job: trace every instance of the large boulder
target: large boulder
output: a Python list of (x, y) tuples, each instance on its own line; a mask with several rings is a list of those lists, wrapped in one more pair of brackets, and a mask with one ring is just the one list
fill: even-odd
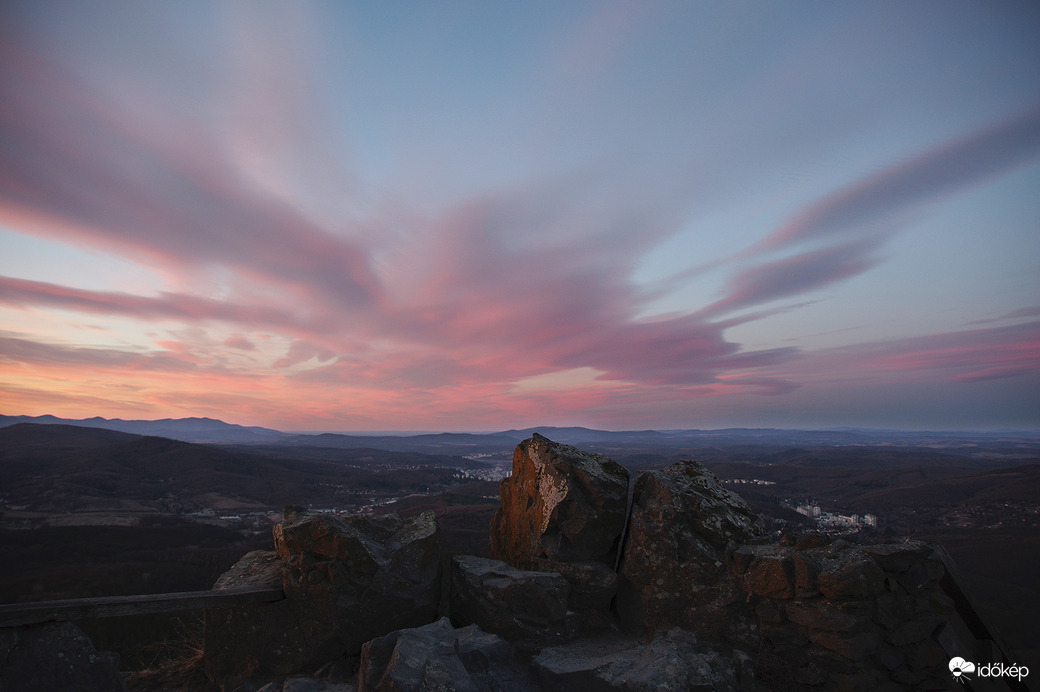
[[(674, 626), (691, 626), (702, 632), (725, 626), (728, 616), (720, 610), (736, 599), (739, 591), (734, 581), (725, 577), (725, 548), (729, 542), (744, 543), (763, 532), (763, 523), (742, 498), (725, 488), (719, 479), (698, 461), (678, 461), (664, 470), (641, 473), (635, 484), (632, 506), (620, 565), (617, 603), (622, 622), (629, 630), (640, 632), (667, 630)], [(705, 622), (708, 613), (719, 622)]]
[(451, 619), (457, 626), (476, 624), (483, 630), (502, 636), (524, 653), (529, 653), (549, 644), (558, 644), (570, 638), (572, 627), (568, 613), (569, 584), (560, 574), (546, 572), (519, 570), (501, 561), (469, 556), (456, 556), (452, 558), (451, 579)]
[(274, 550), (255, 550), (246, 554), (228, 570), (219, 577), (212, 587), (216, 590), (221, 590), (248, 587), (273, 588), (281, 588), (286, 574), (286, 562), (280, 558)]
[(500, 483), (501, 506), (492, 518), (490, 537), (490, 556), (522, 569), (535, 568), (538, 560), (565, 562), (598, 562), (614, 567), (620, 537), (624, 528), (629, 484), (629, 472), (625, 468), (603, 455), (586, 453), (571, 446), (554, 442), (536, 433), (519, 444), (514, 452), (511, 476)]
[(974, 646), (953, 601), (945, 595), (939, 582), (946, 571), (942, 557), (927, 543), (913, 540), (887, 544), (863, 545), (818, 536), (803, 537), (794, 543), (744, 545), (728, 551), (730, 575), (746, 594), (745, 601), (754, 612), (760, 637), (756, 653), (756, 674), (760, 683), (780, 689), (792, 683), (824, 689), (945, 689), (950, 682), (941, 678), (950, 651), (967, 651)]
[(860, 551), (848, 550), (836, 554), (826, 556), (822, 561), (821, 570), (817, 578), (819, 590), (825, 597), (837, 600), (867, 598), (881, 594), (885, 586), (885, 574), (875, 561)]
[(484, 632), (475, 624), (456, 630), (446, 617), (423, 627), (399, 630), (366, 643), (362, 649), (358, 678), (358, 692), (431, 692), (435, 690), (458, 692), (497, 692), (503, 690), (514, 692), (533, 692), (537, 689), (526, 670), (515, 664), (509, 643), (497, 635)]
[(276, 553), (251, 553), (218, 581), (218, 588), (248, 585), (282, 587), (287, 599), (273, 604), (206, 611), (205, 654), (207, 675), (219, 682), (229, 675), (252, 676), (260, 674), (285, 675), (312, 671), (327, 662), (358, 653), (366, 641), (398, 629), (423, 625), (436, 620), (440, 596), (439, 530), (433, 512), (404, 520), (396, 516), (339, 516), (326, 513), (309, 513), (289, 507), (283, 513), (283, 523), (274, 527)]

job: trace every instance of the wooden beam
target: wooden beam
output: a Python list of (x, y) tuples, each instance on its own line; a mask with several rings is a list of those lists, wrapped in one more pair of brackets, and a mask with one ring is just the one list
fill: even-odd
[(285, 598), (281, 588), (241, 587), (233, 589), (159, 594), (60, 600), (0, 605), (0, 627), (13, 627), (52, 621), (62, 621), (197, 610), (211, 608), (220, 608), (277, 601)]

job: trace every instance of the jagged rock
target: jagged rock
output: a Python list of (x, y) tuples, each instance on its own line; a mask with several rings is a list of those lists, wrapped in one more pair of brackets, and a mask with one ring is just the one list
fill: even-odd
[(840, 633), (823, 630), (812, 631), (808, 637), (814, 643), (833, 652), (846, 659), (859, 662), (864, 660), (868, 654), (876, 653), (881, 642), (880, 634), (875, 630), (871, 629), (866, 631), (850, 633)]
[(537, 689), (526, 670), (515, 664), (509, 643), (497, 635), (486, 633), (475, 625), (455, 629), (446, 617), (420, 628), (399, 630), (366, 643), (362, 650), (358, 681), (360, 692), (430, 692), (437, 690), (464, 692), (497, 692), (503, 690), (514, 692), (533, 692)]
[[(260, 672), (270, 672), (281, 675), (296, 672), (298, 662), (292, 655), (299, 637), (298, 607), (294, 608), (286, 600), (274, 603), (251, 605), (204, 611), (204, 629), (203, 648), (206, 673), (212, 680), (222, 681), (230, 677), (250, 676)], [(275, 552), (258, 550), (246, 554), (214, 583), (214, 589), (227, 589), (251, 586), (266, 588), (281, 588), (286, 575), (287, 565)]]
[[(941, 689), (949, 683), (936, 676), (948, 651), (968, 648), (959, 641), (963, 623), (956, 611), (956, 603), (943, 593), (938, 581), (946, 573), (943, 561), (931, 546), (920, 541), (861, 546), (839, 539), (827, 545), (801, 545), (807, 550), (790, 554), (797, 574), (795, 599), (761, 598), (755, 608), (762, 636), (756, 670), (767, 685), (784, 686), (792, 681), (804, 685), (820, 685), (829, 689)], [(806, 565), (819, 565), (819, 593), (807, 596), (799, 591), (799, 558)], [(759, 561), (763, 555), (783, 556), (785, 551), (777, 546), (750, 546), (745, 550)]]
[(773, 625), (782, 623), (784, 620), (784, 610), (776, 601), (769, 599), (759, 599), (755, 607), (755, 612), (758, 618), (759, 622), (765, 625)]
[[(739, 690), (734, 662), (725, 660), (715, 651), (699, 648), (694, 635), (677, 628), (645, 644), (614, 638), (583, 640), (571, 644), (546, 648), (532, 660), (532, 665), (543, 689), (552, 691), (613, 692), (686, 691)], [(740, 659), (740, 671), (747, 674), (746, 653)]]
[(887, 635), (887, 639), (892, 645), (903, 648), (931, 637), (942, 622), (941, 618), (932, 614), (923, 614), (904, 622)]
[(607, 612), (616, 593), (617, 585), (617, 574), (612, 568), (600, 563), (571, 563), (543, 560), (537, 560), (534, 567), (539, 571), (556, 572), (565, 578), (570, 586), (568, 608), (575, 611), (594, 611)]
[(213, 587), (218, 590), (238, 588), (250, 586), (273, 588), (281, 588), (285, 575), (286, 564), (275, 551), (257, 550), (248, 553), (238, 560), (236, 564), (218, 578)]
[(834, 599), (870, 598), (883, 592), (885, 581), (884, 573), (874, 560), (859, 551), (843, 550), (824, 560), (818, 578), (819, 591), (825, 596)]
[(795, 596), (800, 598), (811, 597), (819, 594), (818, 577), (820, 568), (816, 558), (803, 552), (796, 552), (791, 555), (795, 576)]
[(915, 611), (913, 598), (904, 594), (885, 593), (875, 598), (874, 621), (890, 630), (894, 629), (904, 622), (912, 618)]
[(61, 622), (14, 628), (0, 629), (0, 689), (21, 692), (51, 692), (55, 690), (74, 690), (86, 692), (110, 692), (126, 689), (118, 670), (119, 656), (112, 652), (97, 652), (90, 640), (80, 629), (70, 622)]
[(922, 558), (934, 552), (932, 547), (924, 541), (916, 539), (905, 538), (901, 542), (861, 546), (860, 551), (874, 560), (884, 571), (896, 574), (901, 574), (905, 572)]
[(798, 537), (794, 547), (795, 551), (801, 552), (826, 547), (832, 542), (832, 538), (824, 534), (812, 532), (808, 532), (802, 534)]
[(824, 599), (815, 599), (789, 602), (785, 609), (787, 617), (790, 621), (801, 626), (807, 630), (821, 630), (831, 632), (848, 632), (858, 628), (863, 629), (867, 627), (871, 620), (872, 610), (864, 607), (852, 607), (844, 603), (839, 605)]
[(734, 599), (738, 591), (734, 583), (724, 577), (724, 550), (729, 542), (743, 543), (763, 532), (762, 521), (738, 495), (726, 489), (718, 478), (697, 461), (681, 461), (663, 470), (644, 472), (637, 478), (619, 573), (618, 608), (623, 624), (633, 631), (657, 631), (684, 624), (704, 626), (703, 617), (705, 608), (718, 615), (724, 605)]
[(749, 566), (756, 556), (753, 550), (748, 546), (737, 546), (732, 543), (727, 548), (727, 558), (731, 565), (732, 574), (736, 579), (745, 574)]
[(440, 593), (439, 531), (433, 512), (404, 520), (395, 515), (342, 517), (328, 514), (312, 514), (286, 507), (283, 524), (273, 527), (279, 567), (269, 555), (251, 554), (219, 580), (218, 584), (269, 584), (278, 574), (287, 599), (273, 604), (206, 611), (205, 656), (207, 674), (215, 681), (232, 674), (248, 677), (261, 673), (280, 675), (314, 671), (319, 665), (359, 651), (364, 642), (399, 628), (423, 625), (436, 619)]
[(795, 572), (793, 560), (789, 556), (773, 555), (764, 555), (755, 558), (749, 566), (744, 576), (745, 590), (757, 596), (785, 599), (795, 597)]
[(556, 443), (536, 433), (519, 444), (514, 452), (511, 476), (500, 483), (501, 506), (493, 516), (490, 535), (490, 556), (522, 569), (530, 569), (538, 559), (564, 562), (599, 562), (614, 567), (620, 537), (624, 528), (630, 475), (626, 469), (603, 455), (585, 453), (571, 446)]
[(916, 561), (903, 573), (896, 578), (897, 582), (909, 593), (913, 593), (932, 585), (940, 580), (946, 572), (941, 560), (929, 557)]
[(884, 647), (879, 652), (877, 656), (878, 661), (886, 669), (890, 671), (894, 670), (900, 666), (905, 662), (906, 658), (905, 654), (901, 650), (891, 647)]
[(335, 627), (336, 637), (345, 640), (347, 652), (358, 650), (363, 642), (377, 635), (403, 627), (421, 625), (436, 619), (440, 590), (439, 531), (435, 515), (429, 512), (404, 520), (395, 515), (338, 517), (325, 514), (290, 514), (282, 524), (275, 527), (275, 545), (279, 554), (288, 560), (288, 577), (282, 585), (288, 599), (314, 601), (331, 610), (325, 617)]
[(485, 631), (502, 636), (523, 651), (533, 651), (552, 643), (559, 643), (569, 638), (567, 605), (570, 587), (566, 579), (557, 573), (519, 570), (501, 561), (469, 556), (456, 556), (452, 558), (451, 581), (451, 618), (457, 626), (475, 624)]
[(616, 627), (616, 618), (611, 609), (617, 589), (617, 574), (612, 568), (600, 563), (589, 562), (579, 563), (570, 563), (545, 560), (536, 560), (534, 567), (539, 571), (559, 573), (569, 584), (568, 609), (572, 613), (577, 635), (586, 635)]

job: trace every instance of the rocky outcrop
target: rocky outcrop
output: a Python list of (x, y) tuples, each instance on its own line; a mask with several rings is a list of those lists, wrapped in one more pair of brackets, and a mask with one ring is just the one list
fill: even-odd
[(796, 545), (745, 546), (730, 553), (729, 566), (731, 576), (743, 586), (749, 607), (753, 609), (760, 635), (756, 655), (758, 679), (764, 684), (777, 686), (795, 684), (808, 688), (881, 689), (945, 689), (948, 682), (944, 675), (949, 657), (941, 642), (953, 636), (959, 620), (952, 602), (938, 585), (945, 572), (942, 559), (927, 542), (906, 539), (898, 543), (860, 546), (840, 539), (832, 542), (825, 539), (799, 540)]
[(55, 690), (80, 690), (84, 692), (110, 692), (126, 689), (118, 670), (119, 656), (113, 653), (96, 651), (90, 640), (80, 629), (70, 622), (40, 624), (28, 627), (0, 629), (0, 690), (24, 692), (51, 692)]
[(437, 520), (431, 512), (404, 521), (395, 515), (342, 517), (328, 514), (312, 514), (286, 507), (282, 523), (274, 528), (276, 554), (252, 553), (219, 580), (217, 588), (246, 585), (282, 586), (286, 600), (259, 606), (207, 611), (204, 644), (207, 675), (219, 682), (229, 675), (251, 676), (263, 673), (282, 675), (313, 671), (324, 663), (359, 651), (366, 641), (397, 629), (425, 624), (436, 620), (440, 594), (440, 569)]
[(490, 692), (504, 690), (512, 692), (534, 692), (538, 689), (525, 669), (515, 664), (509, 642), (496, 635), (487, 633), (475, 625), (455, 629), (446, 617), (420, 628), (399, 630), (366, 643), (362, 649), (358, 680), (358, 692), (424, 692), (436, 690), (463, 692)]
[(584, 692), (659, 692), (716, 691), (751, 689), (752, 674), (747, 656), (739, 653), (736, 659), (726, 660), (716, 652), (699, 647), (695, 635), (677, 628), (654, 638), (650, 643), (640, 644), (618, 637), (599, 638), (544, 649), (531, 663), (543, 690), (564, 692), (580, 689)]
[(440, 589), (439, 532), (435, 516), (431, 511), (410, 519), (400, 519), (397, 515), (340, 517), (334, 515), (287, 512), (283, 523), (274, 527), (275, 549), (287, 563), (288, 571), (283, 586), (288, 600), (322, 601), (334, 606), (334, 612), (326, 614), (329, 621), (350, 620), (349, 634), (343, 632), (343, 625), (336, 625), (337, 636), (345, 637), (347, 650), (356, 650), (375, 633), (427, 623), (436, 619)]
[(591, 562), (573, 563), (540, 560), (535, 562), (535, 570), (559, 574), (567, 581), (569, 588), (567, 604), (569, 623), (569, 632), (574, 636), (588, 635), (613, 628), (616, 619), (611, 612), (617, 589), (617, 575), (613, 568), (603, 564)]
[(213, 588), (219, 590), (251, 586), (271, 588), (280, 588), (286, 576), (286, 564), (275, 551), (263, 550), (256, 550), (248, 553), (238, 560), (236, 564), (218, 578), (214, 584)]
[(702, 632), (732, 625), (723, 609), (738, 597), (737, 586), (725, 578), (724, 557), (728, 542), (743, 543), (762, 533), (762, 522), (739, 496), (725, 488), (717, 477), (697, 461), (680, 461), (660, 471), (644, 472), (637, 478), (619, 571), (618, 610), (624, 627), (636, 632), (666, 631), (675, 626), (697, 627)]
[[(502, 506), (491, 525), (490, 546), (507, 561), (466, 556), (452, 557), (447, 605), (452, 620), (433, 621), (437, 606), (437, 528), (431, 515), (405, 521), (392, 516), (340, 518), (289, 511), (275, 533), (277, 553), (252, 553), (219, 580), (218, 587), (281, 584), (287, 598), (279, 603), (207, 614), (206, 667), (215, 681), (223, 673), (246, 675), (264, 671), (284, 676), (357, 651), (366, 639), (358, 684), (364, 690), (528, 690), (533, 679), (542, 690), (943, 689), (948, 683), (945, 666), (951, 656), (979, 650), (979, 641), (993, 639), (947, 569), (953, 563), (936, 546), (920, 541), (861, 545), (815, 533), (765, 543), (760, 519), (699, 462), (681, 461), (663, 470), (641, 473), (635, 484), (617, 573), (613, 561), (626, 510), (617, 495), (628, 480), (609, 460), (535, 436), (516, 448), (513, 477), (501, 483)], [(515, 667), (509, 651), (530, 666), (528, 674)]]
[(514, 452), (511, 476), (500, 483), (501, 506), (492, 518), (490, 540), (490, 556), (522, 569), (534, 568), (539, 560), (557, 562), (597, 562), (614, 567), (620, 535), (624, 529), (629, 483), (629, 471), (605, 456), (583, 452), (571, 446), (556, 443), (535, 433), (531, 438), (520, 443)]
[(457, 626), (476, 624), (484, 631), (502, 636), (523, 652), (530, 653), (552, 643), (559, 643), (571, 637), (567, 606), (570, 587), (566, 579), (557, 573), (519, 570), (501, 561), (469, 556), (456, 556), (452, 558), (451, 579), (451, 619)]

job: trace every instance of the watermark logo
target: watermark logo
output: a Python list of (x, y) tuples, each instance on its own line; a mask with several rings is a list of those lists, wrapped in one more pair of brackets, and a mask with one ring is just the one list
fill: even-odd
[(971, 674), (984, 678), (997, 677), (1015, 677), (1020, 681), (1030, 673), (1027, 666), (1011, 665), (1006, 665), (1000, 662), (996, 663), (976, 664), (961, 657), (952, 657), (949, 662), (949, 669), (954, 679), (961, 683), (967, 680), (971, 680)]
[(953, 657), (949, 663), (949, 668), (955, 680), (963, 684), (964, 680), (970, 680), (969, 673), (974, 673), (976, 669), (975, 664), (960, 657)]

